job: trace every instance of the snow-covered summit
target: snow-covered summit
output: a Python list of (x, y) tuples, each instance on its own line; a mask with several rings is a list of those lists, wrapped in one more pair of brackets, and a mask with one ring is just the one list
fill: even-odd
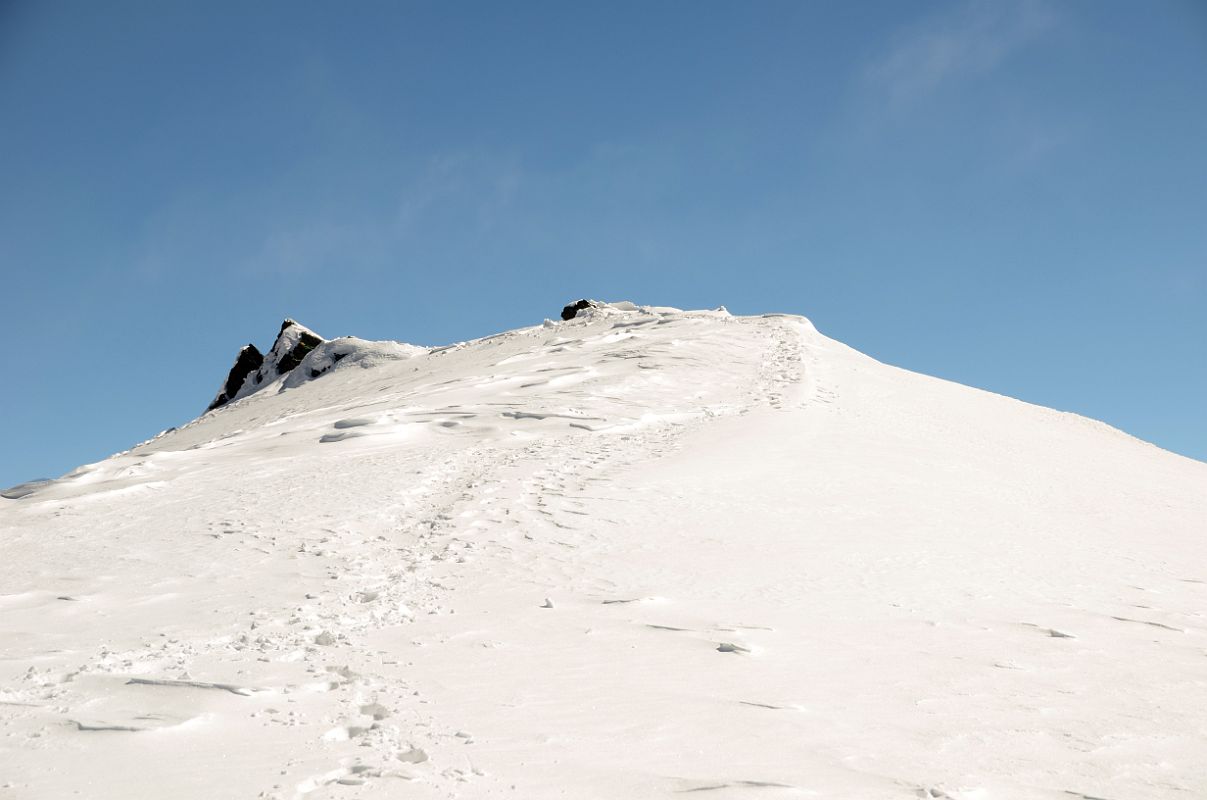
[(325, 341), (321, 336), (287, 317), (283, 322), (276, 338), (267, 356), (263, 356), (253, 344), (245, 345), (240, 351), (221, 389), (206, 410), (212, 410), (239, 399), (259, 390), (279, 377), (289, 373), (300, 364), (309, 352)]
[[(350, 337), (329, 341), (288, 317), (283, 323), (271, 349), (266, 357), (250, 342), (241, 349), (221, 389), (206, 410), (211, 411), (273, 385), (279, 390), (293, 388), (327, 373), (348, 356), (353, 356), (347, 363), (367, 367), (374, 366), (384, 360), (396, 360), (428, 352), (429, 348), (397, 342), (372, 342)], [(680, 309), (654, 306), (639, 306), (629, 301), (605, 302), (585, 299), (566, 305), (561, 314), (563, 321), (578, 320), (592, 320), (620, 315), (684, 314)], [(722, 307), (709, 312), (692, 313), (728, 315), (727, 311)]]
[(326, 341), (237, 401), (112, 458), (0, 498), (0, 779), (16, 797), (472, 798), (790, 798), (1175, 798), (1207, 796), (1204, 655), (1207, 651), (1207, 468), (1086, 419), (887, 366), (818, 333), (802, 316), (755, 316), (598, 302), (571, 317), (437, 348), (344, 338)]
[[(561, 318), (564, 323), (573, 320), (592, 320), (604, 317), (633, 314), (639, 316), (685, 314), (682, 309), (665, 306), (640, 306), (630, 301), (605, 302), (589, 299), (580, 299), (564, 306), (561, 313)], [(689, 312), (696, 316), (708, 314), (729, 316), (727, 309), (722, 306), (710, 311), (704, 310)], [(798, 318), (804, 320), (803, 316)]]

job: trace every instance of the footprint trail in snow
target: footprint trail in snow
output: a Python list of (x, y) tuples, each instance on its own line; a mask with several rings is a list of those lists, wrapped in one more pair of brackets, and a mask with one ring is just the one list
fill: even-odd
[(313, 381), (283, 379), (134, 449), (51, 482), (16, 487), (1, 500), (0, 798), (258, 796), (263, 798), (516, 797), (1172, 797), (1207, 792), (1201, 771), (1205, 580), (1186, 565), (1205, 562), (1199, 523), (1207, 517), (1207, 467), (1170, 455), (1092, 422), (885, 366), (819, 334), (800, 316), (745, 317), (613, 304), (579, 317), (431, 350), (341, 339)]

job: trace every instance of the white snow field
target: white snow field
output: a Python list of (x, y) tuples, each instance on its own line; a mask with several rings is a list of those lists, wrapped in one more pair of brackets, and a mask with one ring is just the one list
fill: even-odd
[[(574, 318), (433, 350), (344, 338), (320, 346), (290, 375), (129, 451), (0, 501), (0, 798), (673, 798), (773, 800), (792, 797), (1113, 800), (1207, 797), (1207, 465), (1160, 450), (1100, 423), (884, 365), (820, 334), (801, 316), (747, 317), (612, 304)], [(306, 381), (311, 364), (330, 370)]]

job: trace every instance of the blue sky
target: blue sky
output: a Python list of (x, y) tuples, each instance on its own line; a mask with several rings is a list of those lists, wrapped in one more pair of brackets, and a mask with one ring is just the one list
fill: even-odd
[(321, 3), (23, 2), (0, 2), (0, 330), (10, 354), (0, 395), (0, 486), (65, 472), (196, 416), (213, 396), (242, 343), (266, 346), (287, 314), (323, 333), (441, 344), (539, 322), (579, 296), (756, 313), (804, 313), (824, 332), (889, 363), (1097, 418), (1194, 459), (1207, 457), (1207, 6), (1196, 2), (897, 2)]

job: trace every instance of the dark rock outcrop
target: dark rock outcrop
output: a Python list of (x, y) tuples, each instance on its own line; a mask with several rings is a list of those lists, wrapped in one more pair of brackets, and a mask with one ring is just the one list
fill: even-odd
[(270, 355), (276, 357), (276, 375), (286, 374), (296, 367), (308, 353), (324, 341), (321, 337), (297, 323), (291, 319), (286, 319), (283, 323)]
[(222, 389), (209, 406), (207, 412), (230, 402), (242, 387), (248, 376), (259, 369), (263, 365), (264, 357), (254, 345), (249, 343), (241, 349), (230, 371)]
[(251, 393), (279, 377), (292, 371), (316, 347), (325, 341), (322, 337), (291, 319), (286, 318), (283, 322), (274, 343), (267, 356), (261, 354), (251, 343), (242, 349), (222, 389), (206, 411), (213, 410)]
[(581, 299), (573, 303), (566, 305), (561, 312), (561, 317), (564, 322), (575, 318), (578, 312), (585, 309), (596, 307), (595, 302), (585, 299)]

